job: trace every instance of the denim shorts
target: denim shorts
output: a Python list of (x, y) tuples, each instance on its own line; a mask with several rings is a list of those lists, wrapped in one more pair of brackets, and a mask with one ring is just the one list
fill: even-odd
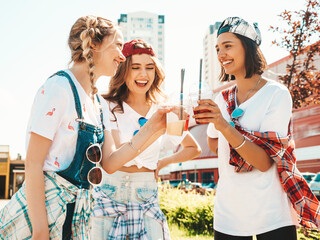
[[(154, 176), (154, 172), (145, 172), (129, 173), (118, 171), (112, 174), (108, 174), (103, 171), (103, 179), (100, 187), (105, 194), (111, 199), (118, 202), (123, 203), (130, 201), (138, 202), (142, 203), (154, 195), (157, 190), (157, 183)], [(103, 240), (107, 239), (108, 234), (113, 222), (115, 218), (111, 217), (93, 217), (92, 221), (91, 238), (97, 240)], [(154, 240), (163, 240), (163, 232), (162, 225), (156, 220), (148, 216), (144, 216), (144, 225), (147, 233), (148, 238)]]

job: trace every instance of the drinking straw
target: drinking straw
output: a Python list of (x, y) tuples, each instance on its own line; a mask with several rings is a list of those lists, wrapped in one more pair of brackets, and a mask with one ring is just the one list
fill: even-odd
[(182, 120), (183, 110), (183, 90), (184, 78), (185, 70), (183, 67), (181, 70), (181, 84), (180, 99), (180, 103), (181, 107), (180, 114), (180, 120)]
[(202, 80), (202, 57), (200, 60), (200, 65), (199, 80), (199, 91), (198, 100), (202, 99), (201, 98), (201, 94)]

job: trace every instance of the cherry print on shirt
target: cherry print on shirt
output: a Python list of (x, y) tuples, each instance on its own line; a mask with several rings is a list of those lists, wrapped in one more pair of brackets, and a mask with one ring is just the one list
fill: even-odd
[(56, 157), (54, 164), (55, 165), (59, 168), (60, 168), (60, 165), (58, 161), (58, 158)]
[(52, 111), (47, 113), (46, 116), (52, 116), (54, 111), (55, 111), (55, 108), (53, 108)]
[(83, 105), (83, 109), (85, 113), (86, 112), (86, 108), (84, 103)]
[(42, 95), (44, 95), (44, 89), (42, 89), (41, 92)]
[(70, 124), (72, 123), (70, 122), (69, 121), (68, 128), (69, 129), (73, 131), (75, 130)]

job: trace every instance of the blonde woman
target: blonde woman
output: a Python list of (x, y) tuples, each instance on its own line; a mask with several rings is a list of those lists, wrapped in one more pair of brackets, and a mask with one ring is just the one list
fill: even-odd
[(14, 195), (9, 203), (0, 211), (0, 237), (7, 239), (89, 239), (91, 207), (91, 198), (90, 184), (97, 184), (101, 182), (102, 173), (99, 163), (108, 171), (113, 171), (138, 155), (137, 149), (143, 149), (144, 142), (151, 137), (164, 131), (165, 125), (164, 114), (166, 110), (158, 111), (131, 141), (115, 151), (114, 141), (111, 135), (108, 108), (106, 101), (97, 94), (96, 81), (101, 76), (113, 76), (119, 64), (125, 60), (121, 51), (123, 47), (123, 39), (122, 34), (112, 22), (104, 18), (93, 16), (86, 16), (78, 19), (72, 27), (68, 41), (71, 52), (72, 67), (54, 74), (42, 85), (37, 94), (34, 101), (28, 126), (27, 133), (26, 180), (22, 188)]
[[(104, 173), (101, 186), (95, 188), (94, 194), (95, 202), (92, 235), (92, 239), (170, 239), (167, 223), (164, 215), (160, 209), (159, 204), (156, 177), (159, 170), (168, 164), (182, 162), (192, 159), (200, 154), (201, 150), (197, 143), (187, 131), (183, 137), (171, 137), (165, 136), (154, 141), (146, 150), (136, 148), (140, 154), (117, 171)], [(148, 123), (150, 118), (157, 110), (161, 92), (160, 87), (164, 80), (164, 72), (150, 44), (140, 39), (136, 39), (124, 44), (123, 53), (127, 60), (120, 64), (116, 74), (111, 80), (109, 86), (109, 91), (105, 97), (110, 106), (112, 121), (111, 131), (117, 147), (131, 141), (141, 130), (141, 126)], [(161, 144), (166, 140), (177, 144), (181, 142), (182, 150), (168, 157), (159, 160)]]

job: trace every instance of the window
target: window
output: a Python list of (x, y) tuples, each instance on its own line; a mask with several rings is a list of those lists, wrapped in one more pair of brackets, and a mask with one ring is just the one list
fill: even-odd
[(158, 18), (158, 23), (164, 23), (164, 15), (159, 15)]
[(203, 172), (202, 175), (202, 183), (207, 183), (214, 182), (214, 172)]
[(189, 181), (196, 182), (198, 181), (198, 173), (194, 174), (196, 173), (189, 173)]

